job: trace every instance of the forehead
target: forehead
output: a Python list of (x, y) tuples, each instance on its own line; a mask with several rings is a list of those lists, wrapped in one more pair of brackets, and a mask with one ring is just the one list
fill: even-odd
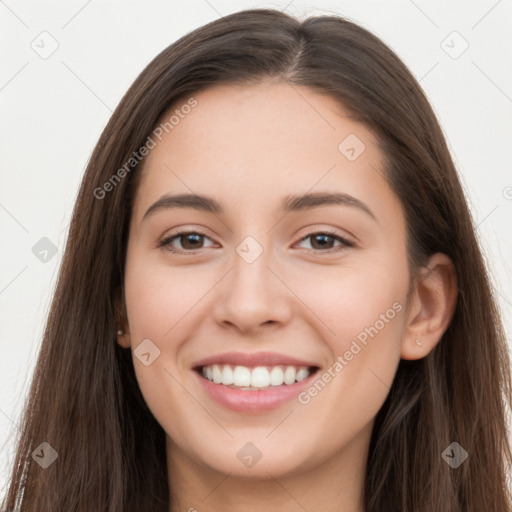
[(385, 180), (382, 172), (383, 156), (371, 131), (353, 119), (340, 103), (330, 96), (318, 93), (306, 87), (269, 81), (249, 86), (219, 85), (192, 95), (196, 103), (193, 108), (182, 108), (190, 98), (185, 98), (176, 104), (161, 118), (164, 124), (174, 113), (174, 122), (155, 139), (156, 145), (146, 157), (133, 215), (140, 219), (149, 205), (165, 193), (199, 193), (216, 197), (235, 212), (246, 211), (252, 214), (277, 207), (282, 197), (288, 194), (331, 190), (348, 193), (366, 202), (378, 203), (391, 216), (400, 212), (397, 199)]

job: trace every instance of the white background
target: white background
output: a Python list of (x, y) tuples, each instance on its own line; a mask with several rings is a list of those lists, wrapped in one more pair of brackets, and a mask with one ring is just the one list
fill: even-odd
[[(245, 1), (203, 0), (169, 2), (82, 0), (61, 2), (0, 0), (0, 44), (2, 71), (0, 78), (0, 225), (2, 240), (0, 247), (0, 487), (6, 484), (7, 466), (12, 460), (17, 424), (31, 378), (62, 255), (73, 204), (88, 158), (107, 120), (124, 93), (147, 63), (160, 51), (186, 33), (221, 16), (246, 8), (273, 7), (298, 15), (339, 13), (371, 30), (399, 54), (423, 86), (439, 118), (462, 179), (502, 309), (509, 340), (512, 327), (511, 257), (512, 253), (512, 69), (511, 63), (512, 35), (512, 0), (448, 1), (407, 0), (393, 1), (293, 1), (254, 3)], [(48, 237), (57, 247), (57, 253), (44, 264), (32, 252), (32, 247), (43, 237)], [(59, 46), (49, 58), (42, 59), (30, 46), (51, 48), (53, 38)], [(470, 47), (455, 60), (444, 49), (457, 53), (465, 42), (452, 31), (458, 32)]]

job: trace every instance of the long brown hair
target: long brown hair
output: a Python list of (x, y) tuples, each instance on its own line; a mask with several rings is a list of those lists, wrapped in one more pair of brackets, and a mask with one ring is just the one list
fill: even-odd
[[(125, 164), (145, 143), (164, 113), (181, 100), (216, 83), (254, 83), (269, 78), (281, 79), (294, 87), (302, 85), (337, 99), (352, 116), (375, 132), (386, 161), (384, 175), (401, 201), (407, 220), (409, 262), (417, 271), (431, 254), (442, 251), (454, 261), (458, 282), (458, 300), (452, 321), (435, 349), (427, 357), (414, 361), (401, 360), (390, 393), (376, 417), (370, 445), (365, 483), (365, 511), (370, 512), (406, 511), (451, 512), (511, 512), (511, 499), (506, 474), (512, 460), (506, 421), (507, 408), (512, 408), (510, 364), (503, 327), (458, 175), (436, 117), (420, 86), (398, 57), (380, 39), (361, 27), (338, 16), (314, 16), (301, 21), (274, 9), (253, 9), (226, 16), (189, 33), (160, 53), (140, 74), (121, 101), (95, 147), (79, 191), (53, 301), (22, 422), (9, 488), (2, 507), (30, 511), (136, 512), (143, 510), (168, 512), (169, 498), (164, 431), (146, 406), (136, 380), (130, 351), (115, 343), (120, 314), (115, 304), (122, 303), (128, 224), (141, 163)], [(59, 454), (57, 460), (44, 470), (30, 455), (45, 441)], [(453, 441), (462, 446), (469, 456), (458, 468), (452, 468), (441, 455)], [(114, 173), (125, 166), (120, 180), (111, 180)]]

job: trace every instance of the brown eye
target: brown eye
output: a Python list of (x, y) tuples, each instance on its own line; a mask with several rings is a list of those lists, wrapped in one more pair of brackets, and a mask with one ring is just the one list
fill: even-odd
[(315, 249), (327, 249), (332, 248), (335, 241), (333, 236), (324, 234), (316, 234), (310, 236), (312, 243), (312, 247)]
[[(301, 243), (311, 238), (311, 250), (320, 252), (337, 251), (341, 251), (348, 247), (352, 247), (353, 244), (340, 236), (333, 232), (325, 231), (327, 232), (320, 232), (312, 233), (301, 239)], [(338, 245), (338, 249), (334, 246), (335, 242), (341, 242)]]
[[(159, 245), (159, 247), (165, 247), (172, 252), (188, 252), (204, 248), (203, 245), (205, 239), (209, 239), (206, 235), (196, 232), (180, 232), (164, 239)], [(173, 243), (177, 241), (181, 247), (176, 247)]]
[(192, 250), (199, 248), (202, 244), (202, 235), (191, 233), (192, 234), (181, 235), (177, 238), (181, 241), (182, 248)]

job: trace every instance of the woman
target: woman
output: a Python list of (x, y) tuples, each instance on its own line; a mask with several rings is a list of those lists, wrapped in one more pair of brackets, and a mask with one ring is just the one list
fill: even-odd
[(234, 13), (189, 33), (158, 55), (138, 77), (117, 108), (95, 148), (79, 191), (60, 275), (30, 393), (5, 509), (62, 511), (299, 510), (472, 512), (512, 510), (506, 473), (511, 457), (504, 414), (511, 401), (510, 369), (505, 336), (459, 179), (434, 113), (415, 79), (395, 54), (374, 35), (341, 17), (321, 16), (299, 21), (281, 11), (258, 9)]

